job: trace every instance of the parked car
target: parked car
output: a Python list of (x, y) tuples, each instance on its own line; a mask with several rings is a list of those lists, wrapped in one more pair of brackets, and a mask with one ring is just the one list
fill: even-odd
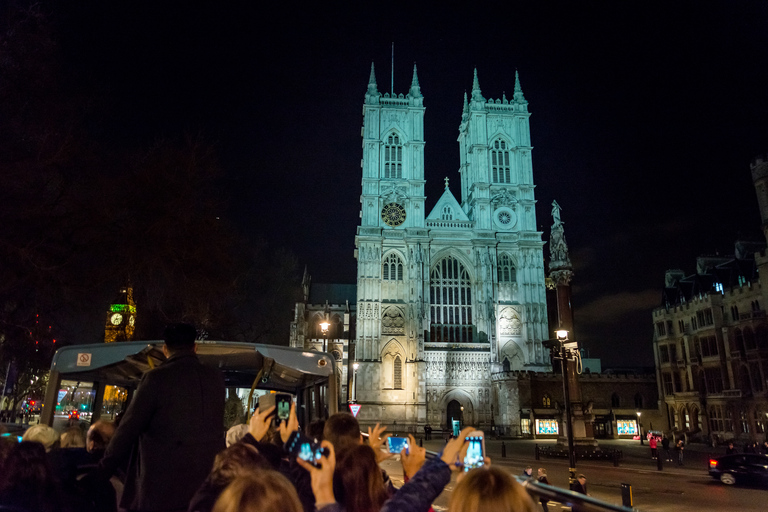
[(768, 486), (768, 455), (754, 454), (732, 454), (715, 458), (709, 459), (709, 473), (713, 478), (718, 479), (724, 484), (728, 485), (741, 484), (748, 484), (764, 486)]

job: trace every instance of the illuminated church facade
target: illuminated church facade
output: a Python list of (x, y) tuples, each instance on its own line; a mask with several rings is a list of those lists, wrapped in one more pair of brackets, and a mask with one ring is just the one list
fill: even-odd
[[(518, 431), (520, 408), (511, 386), (492, 380), (492, 374), (518, 370), (551, 371), (549, 355), (540, 342), (549, 338), (548, 329), (542, 233), (537, 230), (528, 107), (517, 76), (512, 100), (484, 98), (476, 72), (470, 97), (465, 96), (459, 128), (459, 200), (453, 194), (445, 177), (445, 190), (430, 212), (426, 211), (424, 163), (424, 105), (415, 65), (408, 94), (379, 93), (373, 65), (363, 105), (361, 221), (356, 234), (357, 285), (350, 312), (356, 320), (336, 342), (342, 385), (346, 385), (350, 358), (357, 362), (355, 399), (362, 406), (359, 417), (362, 424), (381, 422), (407, 429), (422, 427), (447, 428), (452, 418), (486, 428), (505, 426)], [(292, 326), (291, 345), (317, 349), (321, 340), (309, 333), (314, 322), (302, 311)]]

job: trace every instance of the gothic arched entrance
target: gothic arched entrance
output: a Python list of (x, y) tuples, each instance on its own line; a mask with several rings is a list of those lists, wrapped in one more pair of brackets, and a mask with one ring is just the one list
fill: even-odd
[(462, 428), (464, 426), (463, 417), (463, 408), (460, 402), (456, 400), (452, 400), (448, 403), (447, 410), (447, 428), (449, 432), (453, 432), (452, 427), (452, 420), (459, 420)]

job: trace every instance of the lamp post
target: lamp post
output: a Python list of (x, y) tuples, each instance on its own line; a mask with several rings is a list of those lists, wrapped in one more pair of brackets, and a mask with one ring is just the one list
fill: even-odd
[(356, 404), (356, 374), (358, 370), (359, 366), (359, 362), (355, 362), (354, 364), (353, 362), (353, 382), (352, 389), (353, 387), (352, 396), (352, 402)]
[(571, 409), (570, 393), (567, 366), (568, 354), (566, 347), (568, 340), (568, 330), (559, 330), (555, 332), (560, 346), (560, 354), (563, 384), (565, 408), (567, 437), (569, 460), (569, 484), (571, 489), (575, 482), (576, 470), (576, 455), (574, 446)]
[(327, 352), (327, 336), (330, 323), (326, 321), (324, 321), (319, 324), (321, 328), (323, 335), (324, 338), (323, 343), (323, 352)]
[(640, 444), (642, 445), (644, 444), (643, 440), (643, 436), (641, 424), (640, 420), (641, 414), (642, 413), (638, 411), (636, 414), (637, 414), (638, 433), (639, 433)]

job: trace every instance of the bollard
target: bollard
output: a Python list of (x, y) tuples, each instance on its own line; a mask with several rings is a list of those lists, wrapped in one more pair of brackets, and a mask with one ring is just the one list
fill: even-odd
[(633, 508), (632, 488), (630, 484), (621, 483), (622, 505), (625, 507)]
[(657, 455), (656, 459), (657, 463), (657, 469), (658, 471), (662, 471), (663, 469), (663, 465), (662, 458), (663, 458), (660, 452)]
[(537, 444), (535, 444), (535, 460), (540, 460), (540, 456), (539, 445)]
[(504, 442), (502, 442), (501, 449), (501, 457), (504, 458), (506, 457), (506, 447)]
[(419, 447), (423, 447), (423, 442), (422, 438), (419, 438)]

